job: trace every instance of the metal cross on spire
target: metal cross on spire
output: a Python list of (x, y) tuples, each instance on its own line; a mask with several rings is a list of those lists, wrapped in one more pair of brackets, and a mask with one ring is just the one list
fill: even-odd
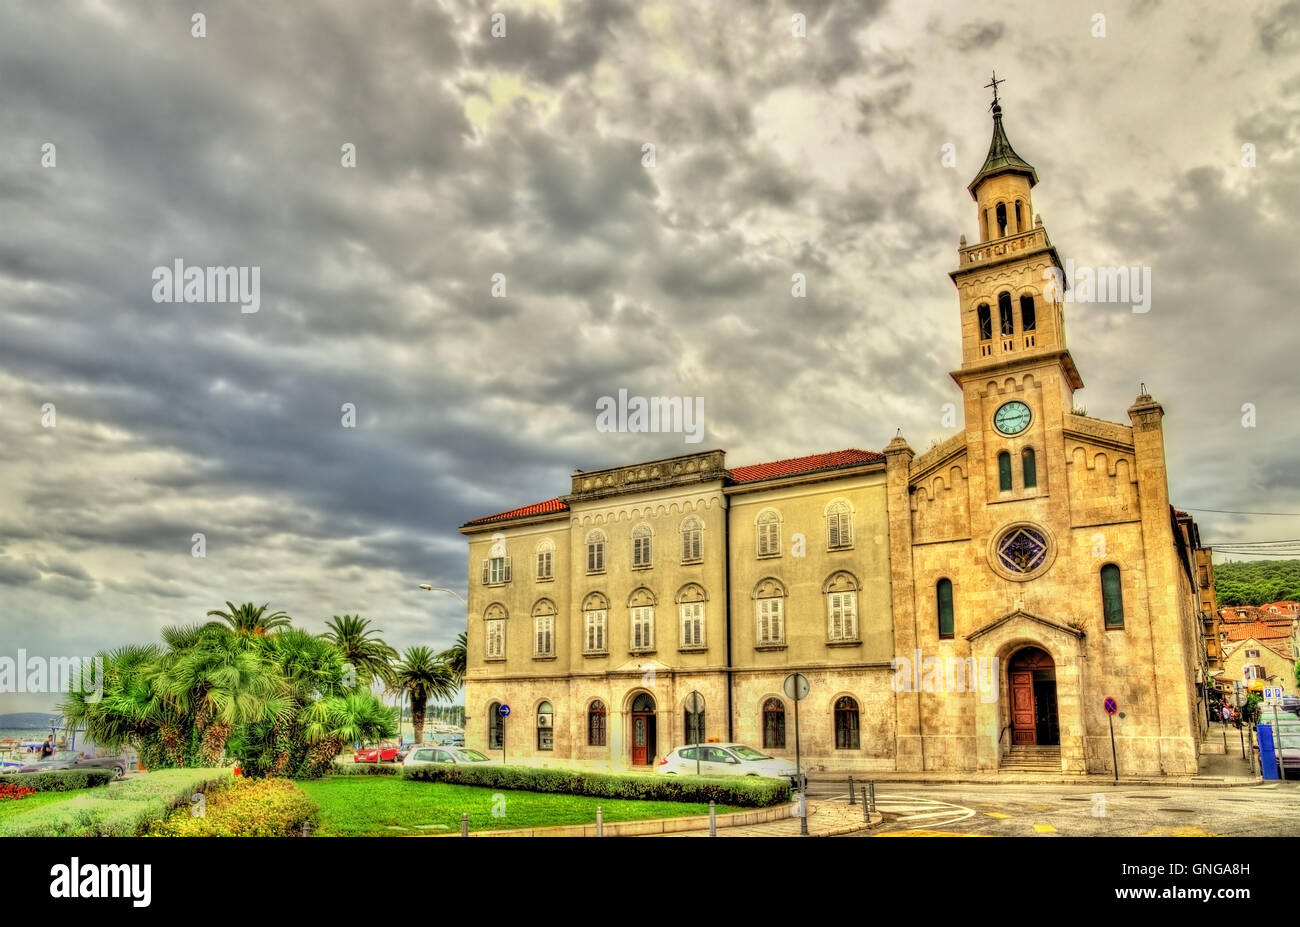
[(992, 74), (991, 84), (985, 85), (985, 89), (992, 88), (993, 92), (993, 101), (992, 106), (998, 106), (998, 84), (1007, 82), (1005, 79), (997, 79), (995, 70)]

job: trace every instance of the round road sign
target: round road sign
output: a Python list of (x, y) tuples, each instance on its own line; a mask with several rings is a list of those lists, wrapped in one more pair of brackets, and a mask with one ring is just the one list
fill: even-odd
[(1117, 701), (1112, 697), (1106, 697), (1103, 703), (1103, 707), (1107, 714), (1114, 715), (1118, 710)]
[(783, 688), (786, 695), (792, 699), (798, 701), (804, 699), (808, 694), (810, 689), (810, 685), (807, 677), (800, 673), (792, 673), (785, 678)]
[(510, 706), (506, 704), (502, 704), (499, 708), (499, 713), (503, 718), (509, 716), (511, 712)]

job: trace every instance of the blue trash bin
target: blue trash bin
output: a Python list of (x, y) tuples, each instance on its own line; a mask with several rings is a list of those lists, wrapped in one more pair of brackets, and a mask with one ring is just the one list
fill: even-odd
[(1277, 756), (1273, 728), (1268, 724), (1260, 724), (1257, 728), (1257, 734), (1262, 778), (1266, 780), (1275, 780), (1279, 779)]

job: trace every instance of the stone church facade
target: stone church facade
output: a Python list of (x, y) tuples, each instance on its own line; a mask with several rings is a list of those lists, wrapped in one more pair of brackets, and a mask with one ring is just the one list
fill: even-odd
[[(777, 755), (795, 757), (811, 770), (931, 772), (1030, 770), (1076, 774), (1112, 772), (1110, 725), (1102, 702), (1114, 698), (1116, 751), (1121, 775), (1194, 775), (1203, 720), (1205, 594), (1197, 588), (1198, 565), (1209, 561), (1187, 516), (1169, 505), (1161, 405), (1143, 390), (1127, 411), (1127, 425), (1076, 412), (1072, 396), (1084, 384), (1066, 342), (1060, 259), (1031, 203), (1037, 173), (1012, 150), (995, 100), (993, 138), (985, 164), (968, 188), (977, 208), (979, 242), (961, 244), (952, 278), (958, 292), (963, 358), (951, 375), (961, 392), (965, 427), (920, 456), (898, 435), (880, 453), (855, 449), (730, 469), (721, 450), (574, 474), (569, 494), (462, 525), (469, 546), (467, 744), (518, 762), (603, 768), (651, 767), (670, 749), (696, 740), (741, 741)], [(796, 704), (782, 685), (795, 672), (808, 680), (808, 694)]]

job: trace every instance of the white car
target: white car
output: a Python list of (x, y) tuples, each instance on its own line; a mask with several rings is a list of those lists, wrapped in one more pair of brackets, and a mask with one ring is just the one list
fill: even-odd
[(481, 764), (500, 764), (500, 761), (491, 758), (474, 749), (462, 747), (448, 747), (426, 744), (411, 746), (402, 761), (403, 766), (423, 765), (434, 763), (446, 763), (476, 765)]
[(658, 764), (658, 773), (665, 775), (695, 775), (698, 771), (701, 776), (762, 776), (788, 779), (796, 790), (802, 783), (795, 764), (790, 761), (771, 756), (744, 744), (729, 743), (679, 747), (669, 752)]

